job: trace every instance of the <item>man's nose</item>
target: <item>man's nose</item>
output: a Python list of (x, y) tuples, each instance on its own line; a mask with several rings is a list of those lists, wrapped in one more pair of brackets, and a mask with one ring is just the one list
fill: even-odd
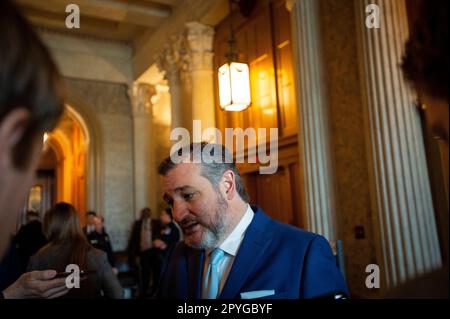
[(188, 213), (188, 210), (186, 204), (180, 201), (174, 201), (173, 206), (173, 217), (177, 223), (180, 223), (185, 217)]

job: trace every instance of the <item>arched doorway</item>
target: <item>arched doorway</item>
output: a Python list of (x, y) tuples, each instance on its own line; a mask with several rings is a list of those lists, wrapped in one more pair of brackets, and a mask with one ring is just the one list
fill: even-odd
[(51, 148), (56, 155), (57, 163), (55, 170), (56, 187), (55, 194), (56, 201), (63, 201), (71, 203), (77, 210), (80, 214), (80, 217), (83, 222), (86, 206), (86, 156), (88, 144), (87, 141), (87, 135), (83, 124), (75, 114), (72, 108), (66, 106), (66, 110), (56, 129), (49, 133), (45, 144), (45, 148)]
[[(89, 131), (85, 122), (81, 116), (75, 109), (67, 104), (64, 113), (56, 128), (51, 132), (46, 133), (44, 137), (44, 144), (43, 153), (38, 167), (36, 182), (31, 189), (24, 211), (31, 209), (39, 211), (41, 218), (54, 203), (63, 201), (70, 203), (76, 208), (80, 216), (81, 222), (84, 223), (85, 213), (88, 208), (87, 189), (88, 185), (87, 178), (88, 165), (89, 165), (88, 157), (91, 137)], [(24, 213), (21, 222), (24, 223), (25, 219)]]

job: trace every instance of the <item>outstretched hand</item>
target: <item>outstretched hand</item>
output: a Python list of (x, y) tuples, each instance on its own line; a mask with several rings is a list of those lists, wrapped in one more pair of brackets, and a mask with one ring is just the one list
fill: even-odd
[(33, 271), (25, 273), (10, 286), (3, 291), (4, 297), (7, 299), (18, 299), (41, 298), (51, 299), (63, 296), (70, 290), (66, 285), (66, 278), (54, 278), (57, 273), (55, 270), (46, 270), (44, 271)]

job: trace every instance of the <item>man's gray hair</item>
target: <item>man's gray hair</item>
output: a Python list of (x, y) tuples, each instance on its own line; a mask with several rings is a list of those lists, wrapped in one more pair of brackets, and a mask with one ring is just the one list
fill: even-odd
[(244, 187), (242, 179), (233, 159), (233, 157), (224, 145), (204, 142), (200, 143), (192, 143), (183, 147), (181, 147), (160, 163), (158, 170), (159, 175), (164, 176), (178, 164), (184, 162), (199, 163), (201, 166), (201, 175), (209, 180), (216, 190), (225, 170), (232, 170), (235, 176), (236, 189), (242, 200), (249, 202), (249, 197)]

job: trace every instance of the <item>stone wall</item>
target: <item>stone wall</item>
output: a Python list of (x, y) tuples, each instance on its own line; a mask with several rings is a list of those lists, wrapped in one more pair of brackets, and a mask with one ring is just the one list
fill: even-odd
[(93, 109), (100, 127), (102, 141), (96, 144), (102, 148), (103, 156), (101, 166), (103, 178), (103, 211), (99, 213), (105, 217), (106, 228), (112, 240), (113, 249), (117, 251), (126, 249), (128, 239), (134, 217), (133, 174), (133, 133), (130, 101), (127, 95), (127, 85), (95, 81), (65, 78), (69, 92), (83, 100), (85, 104)]
[(118, 83), (126, 83), (133, 80), (131, 65), (132, 50), (129, 45), (119, 42), (100, 39), (95, 39), (84, 36), (76, 36), (69, 34), (46, 30), (39, 30), (39, 35), (50, 50), (52, 55), (62, 74), (67, 77), (74, 78), (79, 78), (97, 81), (104, 81)]

